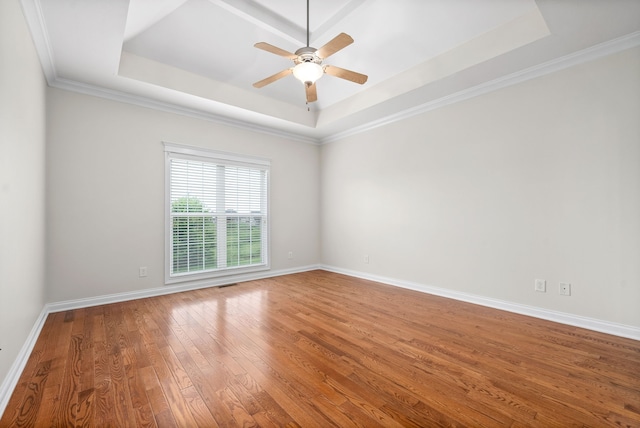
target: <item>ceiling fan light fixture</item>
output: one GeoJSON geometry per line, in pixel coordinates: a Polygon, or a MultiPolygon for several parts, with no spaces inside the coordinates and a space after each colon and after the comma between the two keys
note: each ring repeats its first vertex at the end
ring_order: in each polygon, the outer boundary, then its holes
{"type": "Polygon", "coordinates": [[[319,49],[314,48],[309,46],[309,0],[307,0],[307,44],[293,53],[264,42],[255,43],[255,47],[292,60],[296,66],[282,71],[253,84],[257,88],[261,88],[292,73],[305,87],[307,104],[317,101],[317,90],[315,82],[326,73],[336,77],[360,84],[364,84],[367,80],[367,76],[362,74],[338,67],[322,64],[325,59],[354,42],[353,38],[345,33],[341,33],[332,39],[319,49]]]}
{"type": "Polygon", "coordinates": [[[312,85],[323,75],[324,71],[321,65],[314,62],[302,62],[293,67],[293,74],[298,80],[307,85],[312,85]]]}

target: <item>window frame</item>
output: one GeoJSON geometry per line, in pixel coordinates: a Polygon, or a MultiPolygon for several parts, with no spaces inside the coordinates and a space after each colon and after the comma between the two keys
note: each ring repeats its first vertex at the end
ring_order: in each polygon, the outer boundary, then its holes
{"type": "Polygon", "coordinates": [[[238,275],[270,270],[271,251],[270,208],[270,163],[269,159],[189,146],[167,142],[163,142],[165,159],[165,180],[164,184],[165,200],[164,206],[165,218],[165,285],[238,275]],[[266,219],[265,231],[267,244],[262,246],[265,251],[263,263],[247,266],[235,266],[212,270],[189,273],[171,274],[172,246],[171,181],[171,169],[170,165],[172,159],[193,160],[199,162],[254,168],[266,171],[266,211],[264,215],[266,219]]]}

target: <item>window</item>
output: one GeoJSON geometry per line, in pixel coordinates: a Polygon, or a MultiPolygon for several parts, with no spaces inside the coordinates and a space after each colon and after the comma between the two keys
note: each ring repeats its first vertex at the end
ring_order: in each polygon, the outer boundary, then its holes
{"type": "Polygon", "coordinates": [[[268,238],[268,195],[269,161],[165,143],[166,167],[166,216],[167,220],[166,267],[166,283],[269,269],[268,238]]]}

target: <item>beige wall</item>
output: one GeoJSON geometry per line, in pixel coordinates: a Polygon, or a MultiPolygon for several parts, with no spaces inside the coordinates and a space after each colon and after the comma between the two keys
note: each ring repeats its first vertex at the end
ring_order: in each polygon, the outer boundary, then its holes
{"type": "Polygon", "coordinates": [[[636,327],[640,326],[640,78],[640,50],[636,48],[414,117],[321,147],[321,243],[323,264],[372,276],[387,277],[636,327]],[[558,296],[559,281],[572,283],[572,297],[558,296]],[[547,293],[534,292],[534,278],[547,279],[547,293]],[[370,255],[370,264],[364,263],[364,255],[370,255]]]}
{"type": "Polygon", "coordinates": [[[319,259],[319,147],[205,121],[51,88],[48,93],[47,177],[48,211],[47,219],[48,243],[47,254],[49,301],[54,302],[162,287],[164,283],[164,153],[163,141],[268,158],[271,162],[271,268],[275,271],[317,264],[319,259]],[[148,278],[138,278],[139,266],[148,266],[148,278]],[[292,261],[286,257],[289,251],[295,253],[292,261]]]}
{"type": "Polygon", "coordinates": [[[1,0],[0,5],[0,349],[0,385],[5,377],[25,342],[45,303],[44,275],[45,271],[44,255],[45,235],[44,223],[45,215],[45,80],[29,33],[18,0],[1,0]]]}
{"type": "Polygon", "coordinates": [[[272,162],[271,201],[272,270],[283,271],[321,263],[339,268],[634,326],[640,326],[640,124],[640,49],[627,51],[318,147],[210,122],[46,87],[18,0],[0,1],[0,356],[0,379],[5,379],[45,303],[150,289],[163,286],[164,240],[164,141],[269,158],[272,162]],[[573,296],[564,298],[556,293],[559,281],[572,282],[573,296]],[[533,278],[547,279],[548,293],[533,292],[533,278]],[[149,277],[138,278],[138,266],[147,266],[149,277]]]}

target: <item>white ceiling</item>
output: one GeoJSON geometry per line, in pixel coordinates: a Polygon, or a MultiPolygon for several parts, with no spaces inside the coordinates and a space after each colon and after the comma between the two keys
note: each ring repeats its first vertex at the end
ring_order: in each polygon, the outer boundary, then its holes
{"type": "Polygon", "coordinates": [[[369,81],[363,86],[325,74],[317,83],[319,101],[306,106],[304,87],[291,75],[258,90],[252,83],[292,66],[292,61],[252,47],[260,40],[292,52],[306,45],[306,0],[42,0],[21,0],[50,85],[223,122],[312,142],[323,142],[483,92],[640,44],[640,0],[310,0],[310,45],[319,48],[342,31],[352,36],[356,41],[324,62],[369,75],[369,81]]]}

